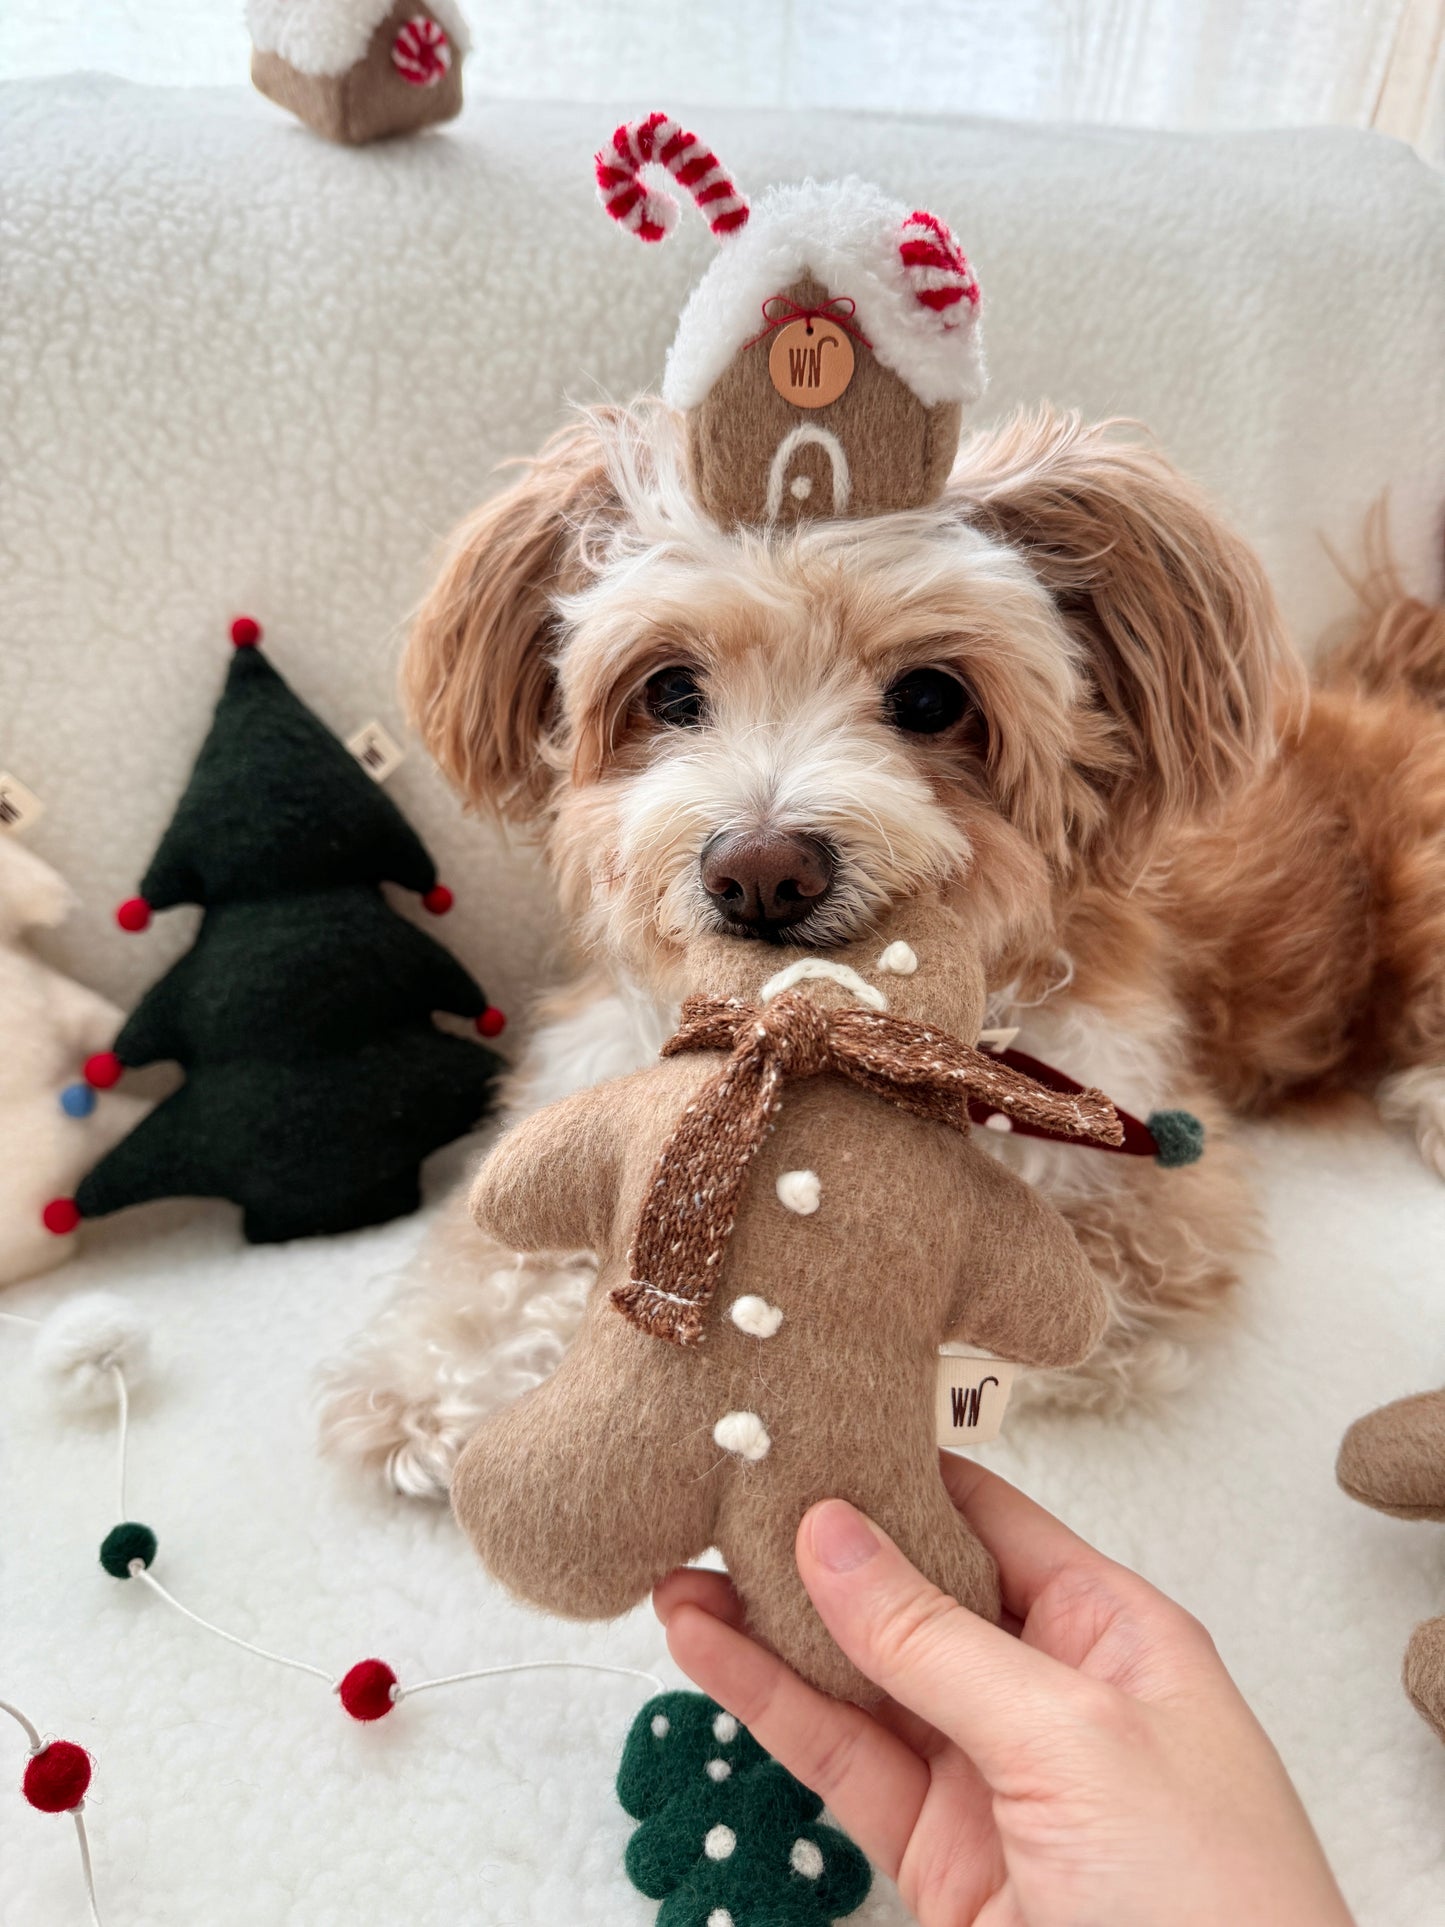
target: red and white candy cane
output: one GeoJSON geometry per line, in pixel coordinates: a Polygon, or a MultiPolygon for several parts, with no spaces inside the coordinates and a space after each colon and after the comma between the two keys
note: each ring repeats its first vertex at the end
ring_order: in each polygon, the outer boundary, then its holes
{"type": "Polygon", "coordinates": [[[697,137],[660,111],[643,120],[618,126],[610,143],[595,157],[598,194],[606,213],[644,242],[661,242],[676,224],[679,211],[677,201],[661,187],[647,188],[638,177],[643,166],[655,165],[665,169],[689,192],[718,241],[743,227],[749,218],[749,205],[711,149],[697,137]]]}
{"type": "Polygon", "coordinates": [[[426,87],[438,84],[452,65],[452,51],[447,34],[437,21],[425,15],[416,15],[404,22],[394,37],[390,60],[402,79],[415,86],[426,87]]]}
{"type": "Polygon", "coordinates": [[[956,326],[978,310],[980,295],[978,285],[967,258],[946,224],[926,210],[913,211],[904,224],[898,251],[916,302],[941,316],[945,327],[956,326]]]}

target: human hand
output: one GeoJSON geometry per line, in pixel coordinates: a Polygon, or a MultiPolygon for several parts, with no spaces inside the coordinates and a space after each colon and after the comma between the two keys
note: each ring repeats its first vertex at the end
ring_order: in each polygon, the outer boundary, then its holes
{"type": "Polygon", "coordinates": [[[653,1595],[674,1659],[696,1684],[739,1718],[770,1753],[819,1794],[876,1865],[889,1874],[923,1927],[1352,1927],[1349,1913],[1285,1768],[1199,1623],[1145,1581],[1100,1554],[1006,1482],[974,1463],[945,1456],[942,1474],[956,1505],[999,1562],[1007,1621],[995,1628],[925,1581],[881,1531],[841,1500],[820,1502],[800,1522],[795,1557],[809,1595],[839,1646],[889,1697],[868,1713],[822,1696],[745,1635],[740,1602],[723,1574],[688,1569],[670,1573],[653,1595]]]}

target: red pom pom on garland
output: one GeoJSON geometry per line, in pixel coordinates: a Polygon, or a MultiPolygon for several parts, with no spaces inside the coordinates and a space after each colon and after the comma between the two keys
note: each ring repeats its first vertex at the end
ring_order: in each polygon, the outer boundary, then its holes
{"type": "Polygon", "coordinates": [[[454,902],[454,895],[450,888],[443,884],[438,883],[423,895],[421,900],[425,910],[434,915],[442,915],[450,910],[454,902]]]}
{"type": "Polygon", "coordinates": [[[87,1085],[98,1090],[106,1090],[114,1087],[120,1080],[124,1067],[114,1051],[104,1051],[93,1054],[86,1059],[83,1068],[83,1076],[87,1085]]]}
{"type": "Polygon", "coordinates": [[[63,1236],[73,1232],[81,1222],[81,1214],[73,1198],[61,1197],[52,1200],[45,1205],[42,1212],[42,1221],[46,1229],[54,1235],[63,1236]]]}
{"type": "Polygon", "coordinates": [[[249,648],[258,644],[262,636],[261,626],[252,617],[242,615],[236,618],[231,624],[230,633],[232,643],[238,648],[249,648]]]}
{"type": "Polygon", "coordinates": [[[122,930],[135,934],[146,929],[151,918],[151,908],[145,899],[137,896],[123,901],[117,908],[115,914],[116,922],[122,930]]]}
{"type": "Polygon", "coordinates": [[[394,1705],[393,1690],[397,1684],[397,1676],[387,1664],[375,1658],[360,1661],[350,1669],[339,1683],[338,1691],[344,1709],[355,1720],[365,1722],[378,1720],[392,1711],[394,1705]]]}
{"type": "Polygon", "coordinates": [[[32,1756],[26,1767],[22,1783],[23,1796],[30,1805],[40,1811],[53,1814],[73,1811],[82,1804],[93,1774],[90,1758],[81,1746],[65,1741],[54,1741],[32,1756]]]}
{"type": "Polygon", "coordinates": [[[475,1021],[476,1029],[481,1036],[489,1039],[498,1036],[504,1029],[507,1021],[504,1013],[494,1006],[489,1006],[475,1021]]]}

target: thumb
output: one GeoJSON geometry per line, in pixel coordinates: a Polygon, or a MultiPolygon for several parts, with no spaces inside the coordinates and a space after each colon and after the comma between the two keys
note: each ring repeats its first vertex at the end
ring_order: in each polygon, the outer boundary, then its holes
{"type": "Polygon", "coordinates": [[[961,1606],[920,1574],[884,1532],[842,1500],[825,1500],[811,1508],[800,1524],[795,1550],[800,1576],[823,1622],[843,1652],[893,1699],[915,1712],[963,1749],[994,1787],[1002,1791],[1022,1753],[1035,1753],[1040,1742],[1058,1742],[1061,1727],[1083,1718],[1089,1687],[1076,1673],[961,1606]]]}

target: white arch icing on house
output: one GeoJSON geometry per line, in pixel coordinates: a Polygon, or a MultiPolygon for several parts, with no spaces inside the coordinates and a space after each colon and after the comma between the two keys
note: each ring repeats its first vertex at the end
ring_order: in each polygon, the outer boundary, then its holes
{"type": "Polygon", "coordinates": [[[789,431],[778,444],[770,469],[767,496],[767,517],[774,520],[781,510],[785,475],[788,463],[798,448],[808,444],[820,445],[828,455],[832,471],[833,513],[840,516],[845,513],[851,491],[851,476],[848,462],[841,444],[832,432],[810,423],[803,423],[789,431]]]}

